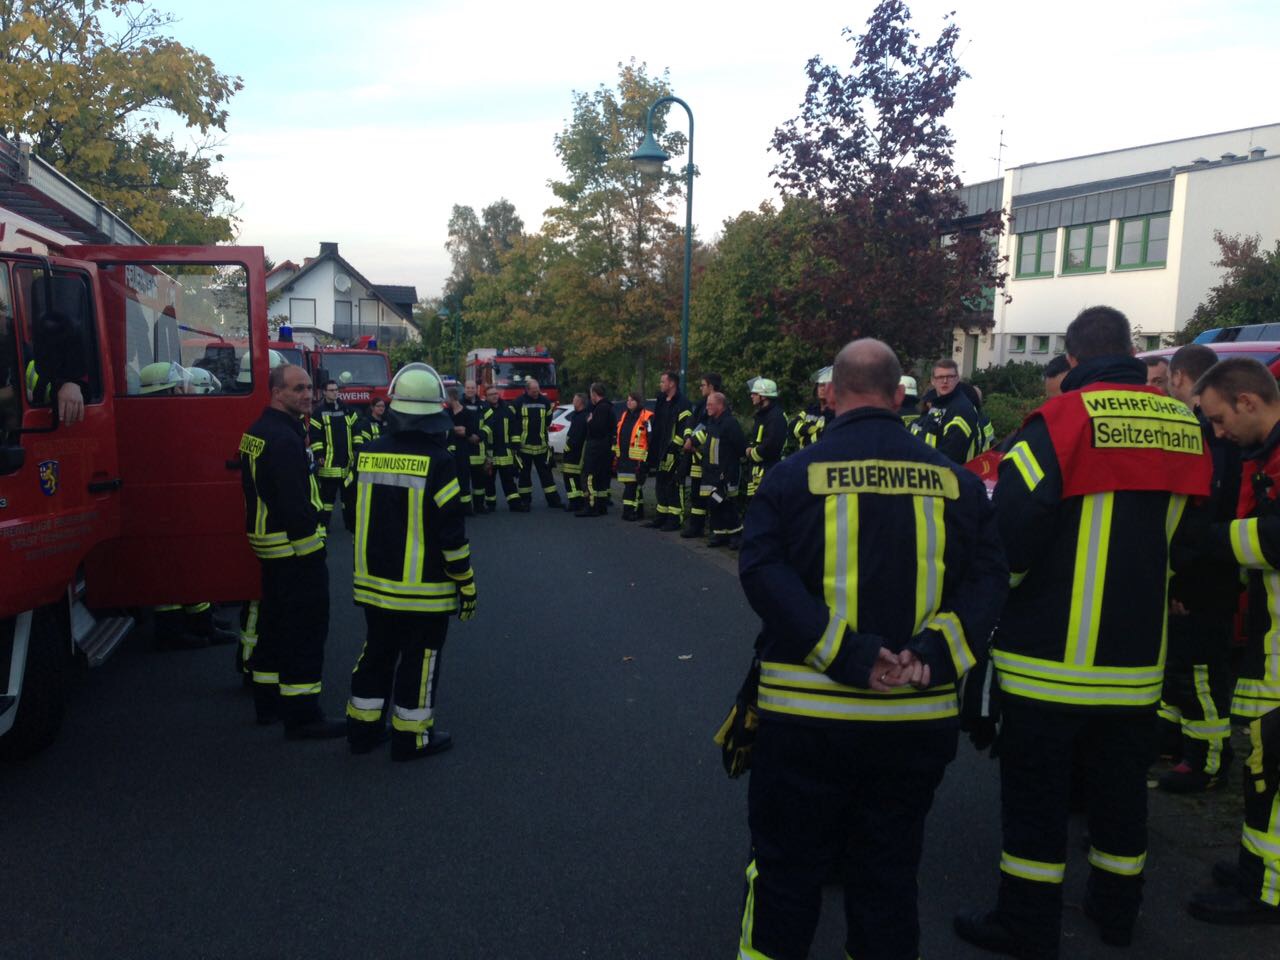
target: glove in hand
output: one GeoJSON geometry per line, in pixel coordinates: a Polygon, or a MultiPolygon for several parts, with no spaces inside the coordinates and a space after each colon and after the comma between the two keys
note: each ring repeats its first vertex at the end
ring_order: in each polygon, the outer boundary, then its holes
{"type": "Polygon", "coordinates": [[[460,621],[465,622],[470,620],[475,616],[477,605],[477,591],[474,581],[469,581],[459,586],[459,593],[460,605],[458,615],[460,621]]]}

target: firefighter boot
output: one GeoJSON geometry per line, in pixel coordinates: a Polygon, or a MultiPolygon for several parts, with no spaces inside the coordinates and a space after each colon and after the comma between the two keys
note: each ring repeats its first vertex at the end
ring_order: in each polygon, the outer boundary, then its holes
{"type": "Polygon", "coordinates": [[[154,615],[154,639],[157,650],[186,650],[205,648],[209,642],[207,637],[194,633],[189,629],[187,616],[181,608],[176,606],[167,608],[156,608],[154,615]]]}
{"type": "Polygon", "coordinates": [[[371,752],[389,739],[389,734],[385,723],[381,721],[372,723],[348,717],[346,733],[350,752],[354,754],[366,754],[371,752]]]}
{"type": "Polygon", "coordinates": [[[692,539],[699,538],[703,535],[705,519],[701,516],[691,515],[685,527],[681,532],[680,537],[686,539],[692,539]]]}
{"type": "Polygon", "coordinates": [[[563,506],[559,493],[553,492],[547,494],[547,507],[553,509],[561,509],[563,506]]]}
{"type": "Polygon", "coordinates": [[[391,742],[391,760],[400,762],[418,759],[446,751],[452,747],[452,739],[449,733],[432,727],[424,733],[420,734],[403,731],[393,731],[391,742]]]}

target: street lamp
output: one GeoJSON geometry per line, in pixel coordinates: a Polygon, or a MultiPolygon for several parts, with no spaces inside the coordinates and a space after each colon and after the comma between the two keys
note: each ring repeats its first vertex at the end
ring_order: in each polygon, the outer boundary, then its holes
{"type": "Polygon", "coordinates": [[[689,310],[690,294],[692,238],[692,200],[694,169],[693,160],[694,120],[691,108],[682,99],[672,96],[662,96],[650,106],[647,113],[645,136],[638,148],[630,157],[642,175],[651,176],[660,175],[666,162],[671,159],[654,138],[652,131],[652,123],[655,110],[664,104],[675,103],[683,107],[689,118],[689,133],[686,172],[686,219],[680,357],[680,389],[686,389],[688,361],[689,310]]]}
{"type": "Polygon", "coordinates": [[[451,297],[444,300],[445,306],[437,313],[437,318],[443,321],[453,320],[454,330],[454,361],[453,368],[455,375],[461,375],[461,332],[460,328],[461,314],[449,305],[453,302],[451,297]]]}

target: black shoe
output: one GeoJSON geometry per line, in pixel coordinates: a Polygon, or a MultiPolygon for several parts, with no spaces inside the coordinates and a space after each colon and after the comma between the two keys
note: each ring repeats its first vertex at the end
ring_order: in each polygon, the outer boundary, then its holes
{"type": "Polygon", "coordinates": [[[695,539],[703,536],[703,527],[690,524],[681,531],[680,537],[684,539],[695,539]]]}
{"type": "Polygon", "coordinates": [[[573,500],[565,504],[564,509],[567,512],[575,513],[582,508],[582,505],[573,500]]]}
{"type": "Polygon", "coordinates": [[[659,529],[665,524],[665,518],[662,514],[653,519],[644,523],[642,527],[653,529],[659,529]]]}
{"type": "Polygon", "coordinates": [[[1236,890],[1217,890],[1199,893],[1187,903],[1188,912],[1194,917],[1205,922],[1226,925],[1280,924],[1280,907],[1266,905],[1256,898],[1245,895],[1236,890]]]}
{"type": "Polygon", "coordinates": [[[599,506],[588,506],[585,510],[575,513],[575,518],[584,518],[604,516],[604,509],[599,506]]]}
{"type": "Polygon", "coordinates": [[[238,643],[240,639],[239,632],[225,629],[213,625],[208,633],[206,638],[208,646],[220,646],[238,643]]]}
{"type": "Polygon", "coordinates": [[[628,507],[624,507],[620,516],[623,521],[629,522],[633,522],[637,519],[634,512],[633,508],[628,507]]]}
{"type": "Polygon", "coordinates": [[[168,631],[158,632],[155,636],[155,643],[157,650],[166,651],[180,651],[202,649],[209,645],[209,638],[204,635],[184,630],[182,631],[168,631]]]}
{"type": "Polygon", "coordinates": [[[732,551],[739,551],[741,547],[741,535],[734,535],[730,537],[729,544],[729,549],[732,551]]]}
{"type": "Polygon", "coordinates": [[[707,547],[717,548],[727,546],[730,544],[730,537],[723,535],[717,534],[711,536],[707,542],[707,547]]]}
{"type": "Polygon", "coordinates": [[[1218,861],[1213,864],[1211,874],[1214,883],[1218,886],[1234,890],[1239,887],[1239,868],[1237,863],[1233,861],[1218,861]]]}
{"type": "Polygon", "coordinates": [[[321,716],[305,722],[286,724],[284,732],[285,738],[289,740],[317,740],[343,738],[347,737],[347,726],[345,720],[330,720],[321,716]]]}
{"type": "Polygon", "coordinates": [[[386,726],[379,724],[370,729],[370,724],[352,719],[347,717],[347,736],[349,749],[352,754],[368,754],[389,740],[389,733],[386,726]]]}
{"type": "Polygon", "coordinates": [[[1092,898],[1087,895],[1082,906],[1083,914],[1095,924],[1100,938],[1104,944],[1116,947],[1128,947],[1132,945],[1133,933],[1132,926],[1126,927],[1120,927],[1108,922],[1101,914],[1092,898]]]}
{"type": "Polygon", "coordinates": [[[963,940],[985,950],[1015,957],[1021,960],[1057,960],[1057,949],[1040,949],[1017,941],[1014,937],[999,921],[994,912],[972,911],[958,914],[953,918],[953,927],[956,934],[963,940]]]}
{"type": "Polygon", "coordinates": [[[547,503],[548,508],[553,509],[560,509],[563,505],[561,500],[558,495],[548,496],[547,503]]]}
{"type": "Polygon", "coordinates": [[[1165,792],[1180,794],[1202,793],[1217,788],[1224,783],[1223,770],[1211,775],[1201,769],[1193,768],[1183,760],[1158,778],[1158,787],[1165,792]]]}
{"type": "Polygon", "coordinates": [[[391,760],[399,762],[409,761],[436,754],[449,750],[452,746],[452,738],[450,733],[433,729],[429,733],[428,742],[424,747],[416,748],[411,745],[412,741],[397,739],[393,740],[391,747],[391,760]]]}
{"type": "Polygon", "coordinates": [[[658,529],[662,532],[677,532],[681,530],[682,525],[679,519],[669,515],[658,529]]]}

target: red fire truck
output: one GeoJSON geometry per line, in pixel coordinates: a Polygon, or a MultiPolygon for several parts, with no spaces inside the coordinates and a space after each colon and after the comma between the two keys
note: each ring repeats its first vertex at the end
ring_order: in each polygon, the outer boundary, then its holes
{"type": "Polygon", "coordinates": [[[245,600],[259,595],[257,566],[244,536],[237,448],[240,436],[267,402],[268,351],[263,252],[259,247],[149,246],[86,193],[24,149],[0,139],[0,558],[0,677],[0,756],[27,756],[49,743],[59,730],[68,675],[78,663],[101,664],[133,626],[131,611],[163,604],[245,600]],[[156,390],[144,384],[143,371],[158,364],[209,370],[218,386],[199,393],[156,390]],[[84,397],[84,417],[79,423],[60,423],[54,389],[65,380],[84,397]],[[238,375],[244,352],[251,357],[246,376],[238,375]]]}
{"type": "Polygon", "coordinates": [[[526,379],[537,379],[541,389],[553,403],[559,403],[560,397],[556,376],[556,363],[544,346],[499,349],[493,348],[480,348],[469,351],[466,358],[466,379],[475,381],[481,393],[490,385],[498,387],[502,400],[513,400],[524,394],[526,379]]]}
{"type": "Polygon", "coordinates": [[[332,379],[338,383],[341,400],[349,407],[367,408],[375,398],[386,399],[391,376],[390,362],[387,354],[372,348],[348,347],[323,347],[309,352],[310,370],[318,391],[326,380],[332,379]]]}

